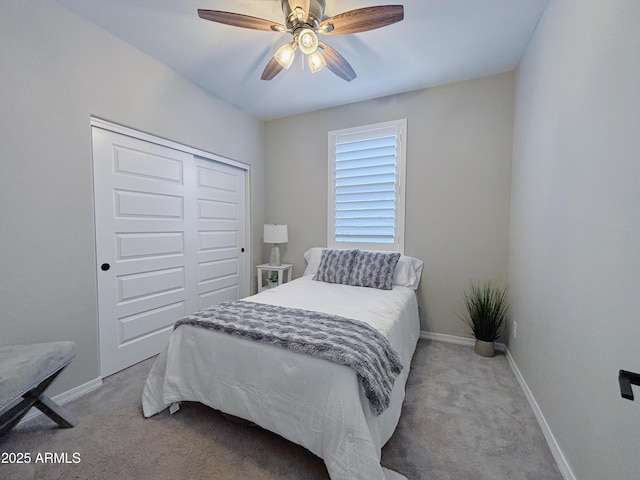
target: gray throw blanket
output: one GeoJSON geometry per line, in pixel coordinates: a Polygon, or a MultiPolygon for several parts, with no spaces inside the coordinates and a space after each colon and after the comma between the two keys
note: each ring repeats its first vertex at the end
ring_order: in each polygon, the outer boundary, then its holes
{"type": "Polygon", "coordinates": [[[183,325],[192,325],[214,330],[307,354],[348,366],[355,370],[361,386],[374,414],[379,415],[389,406],[393,384],[403,367],[399,357],[384,335],[374,328],[363,322],[334,315],[293,308],[275,306],[246,301],[236,300],[215,305],[187,316],[176,322],[174,328],[183,325]]]}

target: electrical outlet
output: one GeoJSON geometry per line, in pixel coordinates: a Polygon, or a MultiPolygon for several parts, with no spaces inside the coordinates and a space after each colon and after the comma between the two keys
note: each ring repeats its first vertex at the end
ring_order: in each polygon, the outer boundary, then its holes
{"type": "Polygon", "coordinates": [[[514,321],[512,323],[512,335],[515,340],[517,336],[517,323],[518,322],[514,321]]]}

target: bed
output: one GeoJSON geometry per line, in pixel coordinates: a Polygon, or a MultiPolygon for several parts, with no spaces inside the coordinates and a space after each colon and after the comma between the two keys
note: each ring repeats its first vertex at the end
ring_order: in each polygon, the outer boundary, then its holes
{"type": "Polygon", "coordinates": [[[393,280],[388,290],[321,280],[328,249],[314,248],[306,252],[307,267],[302,277],[242,300],[256,304],[298,309],[338,316],[366,323],[384,335],[399,357],[402,368],[391,388],[389,405],[380,414],[374,413],[352,367],[271,345],[188,324],[177,327],[151,369],[143,389],[142,402],[144,417],[150,417],[182,401],[197,401],[222,412],[252,422],[306,448],[323,459],[332,480],[377,480],[404,479],[402,475],[380,466],[381,449],[393,433],[399,421],[409,367],[419,336],[418,306],[415,293],[421,274],[422,262],[412,257],[400,256],[392,271],[393,280]]]}

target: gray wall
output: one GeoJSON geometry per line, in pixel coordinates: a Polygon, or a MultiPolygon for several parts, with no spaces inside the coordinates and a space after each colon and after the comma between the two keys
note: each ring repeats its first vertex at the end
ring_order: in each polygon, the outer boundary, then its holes
{"type": "MultiPolygon", "coordinates": [[[[90,116],[95,115],[130,127],[241,161],[252,165],[252,221],[261,233],[263,221],[262,124],[234,107],[210,96],[174,72],[53,2],[43,1],[3,1],[0,16],[0,123],[0,176],[2,183],[0,196],[0,345],[71,339],[78,344],[77,358],[51,388],[55,395],[99,377],[96,276],[90,131],[90,116]]],[[[260,236],[254,240],[253,254],[260,257],[262,244],[260,236]]]]}
{"type": "Polygon", "coordinates": [[[640,3],[636,0],[551,0],[517,73],[509,274],[512,291],[513,319],[517,321],[517,338],[511,340],[509,348],[577,479],[583,480],[639,478],[640,466],[640,403],[621,399],[617,377],[619,368],[640,372],[640,89],[640,3]]]}
{"type": "Polygon", "coordinates": [[[403,118],[408,118],[405,253],[422,259],[425,263],[419,295],[422,329],[443,334],[468,335],[467,328],[455,314],[463,312],[462,293],[471,279],[491,279],[506,284],[514,87],[514,77],[511,72],[496,76],[369,101],[271,121],[265,123],[265,218],[267,222],[286,223],[289,227],[289,241],[283,254],[283,261],[294,264],[294,276],[299,276],[305,268],[303,253],[312,246],[327,246],[327,219],[328,131],[403,118]]]}

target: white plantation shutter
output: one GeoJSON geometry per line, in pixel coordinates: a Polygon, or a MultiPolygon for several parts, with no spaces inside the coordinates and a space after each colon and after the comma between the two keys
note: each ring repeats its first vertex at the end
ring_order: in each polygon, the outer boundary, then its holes
{"type": "Polygon", "coordinates": [[[329,246],[336,248],[366,248],[376,250],[403,251],[404,221],[404,152],[406,120],[396,121],[344,130],[329,132],[330,183],[329,188],[329,246]]]}

